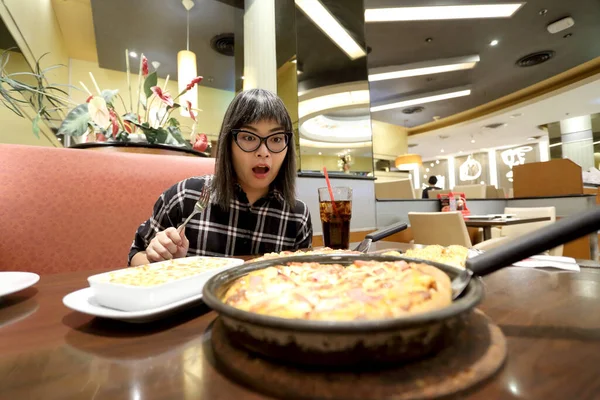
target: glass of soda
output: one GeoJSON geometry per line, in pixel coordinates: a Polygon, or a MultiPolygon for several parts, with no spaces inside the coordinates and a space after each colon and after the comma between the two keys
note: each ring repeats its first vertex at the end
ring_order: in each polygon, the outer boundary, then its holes
{"type": "Polygon", "coordinates": [[[332,202],[328,188],[318,188],[320,212],[320,216],[322,223],[324,246],[336,249],[348,249],[350,236],[350,223],[352,211],[352,189],[348,187],[332,187],[334,202],[332,202]]]}

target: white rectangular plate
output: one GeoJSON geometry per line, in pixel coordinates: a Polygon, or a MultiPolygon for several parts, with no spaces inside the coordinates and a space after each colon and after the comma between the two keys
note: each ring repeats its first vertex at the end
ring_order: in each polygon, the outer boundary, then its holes
{"type": "MultiPolygon", "coordinates": [[[[138,286],[108,282],[108,275],[127,271],[128,268],[95,275],[88,278],[88,282],[93,290],[95,299],[101,306],[124,311],[140,311],[157,308],[202,294],[204,284],[214,275],[227,269],[243,264],[243,260],[232,258],[204,257],[186,257],[174,261],[186,264],[202,261],[206,259],[223,261],[227,262],[224,266],[162,284],[150,286],[138,286]]],[[[152,269],[168,265],[169,261],[150,264],[152,269]]]]}

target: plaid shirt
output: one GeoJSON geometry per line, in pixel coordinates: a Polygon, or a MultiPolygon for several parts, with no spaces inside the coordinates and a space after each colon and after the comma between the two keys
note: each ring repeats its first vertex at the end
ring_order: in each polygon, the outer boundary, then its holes
{"type": "MultiPolygon", "coordinates": [[[[186,226],[186,236],[190,243],[187,256],[227,256],[252,255],[311,247],[313,234],[310,214],[306,204],[299,200],[291,208],[278,190],[271,190],[266,197],[261,198],[251,205],[240,186],[236,185],[235,198],[231,200],[229,210],[225,211],[211,201],[205,210],[191,219],[186,226]]],[[[194,177],[181,181],[164,192],[156,202],[152,216],[138,228],[129,254],[129,263],[136,253],[146,249],[155,234],[169,227],[177,227],[192,213],[205,183],[210,183],[214,176],[209,175],[201,177],[194,177]]]]}

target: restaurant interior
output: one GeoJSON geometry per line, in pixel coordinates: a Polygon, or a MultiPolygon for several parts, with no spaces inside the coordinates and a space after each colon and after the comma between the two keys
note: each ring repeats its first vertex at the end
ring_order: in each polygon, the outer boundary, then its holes
{"type": "MultiPolygon", "coordinates": [[[[592,0],[123,0],[0,0],[0,229],[0,399],[293,399],[406,399],[435,398],[494,399],[599,399],[600,393],[593,366],[600,362],[600,245],[600,40],[600,3],[592,0]],[[425,288],[422,314],[403,311],[407,316],[378,320],[361,316],[352,321],[300,321],[235,309],[224,298],[247,273],[278,265],[265,254],[236,255],[190,286],[155,292],[141,287],[128,291],[105,287],[104,273],[127,268],[127,256],[136,228],[151,215],[157,197],[182,179],[214,173],[220,132],[227,108],[239,92],[256,88],[271,90],[281,98],[291,116],[297,169],[296,194],[309,210],[313,232],[311,249],[298,249],[299,260],[367,267],[369,262],[404,262],[413,274],[436,275],[406,264],[415,258],[444,271],[434,290],[425,288]],[[339,244],[324,221],[323,204],[331,204],[333,216],[344,199],[352,202],[339,244]],[[447,279],[450,306],[432,311],[426,308],[437,301],[447,279]]],[[[382,298],[349,291],[365,312],[382,298]]],[[[302,292],[289,299],[302,298],[316,310],[323,305],[302,292]]]]}

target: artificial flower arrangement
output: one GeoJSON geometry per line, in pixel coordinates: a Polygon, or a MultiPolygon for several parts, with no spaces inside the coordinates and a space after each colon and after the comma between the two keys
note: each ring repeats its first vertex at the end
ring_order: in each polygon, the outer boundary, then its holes
{"type": "Polygon", "coordinates": [[[56,111],[62,109],[70,109],[58,128],[57,134],[69,136],[82,136],[88,132],[88,141],[107,142],[105,141],[122,142],[137,141],[141,135],[150,144],[164,144],[191,147],[200,152],[206,152],[209,145],[207,135],[195,133],[197,123],[196,112],[202,110],[194,109],[188,100],[182,105],[177,102],[179,98],[203,80],[201,76],[194,78],[175,98],[166,91],[168,75],[162,88],[158,84],[157,68],[159,64],[154,62],[155,70],[150,73],[147,58],[141,54],[135,103],[130,79],[128,51],[126,49],[127,71],[127,80],[129,108],[118,90],[105,89],[101,90],[91,72],[90,76],[96,90],[95,95],[80,81],[81,87],[89,94],[84,104],[78,104],[68,97],[68,93],[58,85],[46,83],[45,73],[59,66],[42,69],[38,60],[33,72],[6,73],[5,69],[10,54],[6,51],[0,55],[0,101],[18,115],[24,117],[17,104],[31,106],[36,113],[33,123],[33,133],[39,136],[39,123],[42,118],[50,120],[56,111]],[[172,112],[184,106],[193,122],[189,141],[184,138],[179,121],[172,116],[172,112]],[[21,75],[35,78],[35,84],[16,80],[21,75]],[[116,108],[117,104],[122,105],[124,112],[119,113],[116,108]]]}

